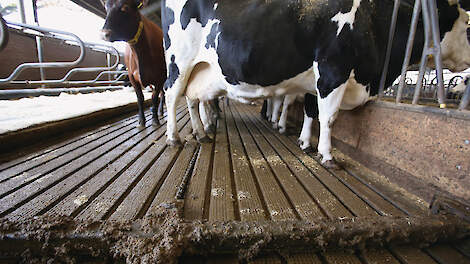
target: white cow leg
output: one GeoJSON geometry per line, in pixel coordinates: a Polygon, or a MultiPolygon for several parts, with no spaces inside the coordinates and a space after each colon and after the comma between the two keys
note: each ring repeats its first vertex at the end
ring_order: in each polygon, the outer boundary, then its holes
{"type": "Polygon", "coordinates": [[[271,121],[273,129],[278,129],[278,125],[279,115],[280,109],[283,102],[284,96],[278,96],[273,98],[272,116],[271,121]]]}
{"type": "Polygon", "coordinates": [[[172,146],[178,146],[182,145],[178,132],[176,124],[176,104],[178,99],[181,95],[181,89],[176,89],[182,86],[181,83],[178,87],[176,81],[172,88],[168,89],[165,94],[165,98],[167,107],[167,129],[166,133],[167,135],[167,139],[166,144],[172,146]]]}
{"type": "Polygon", "coordinates": [[[203,143],[211,142],[211,140],[206,134],[204,131],[202,122],[201,121],[199,107],[199,100],[195,99],[189,99],[187,96],[186,98],[188,109],[190,116],[191,123],[193,130],[193,134],[196,138],[198,142],[203,143]]]}
{"type": "Polygon", "coordinates": [[[283,106],[281,114],[279,121],[279,131],[281,134],[285,134],[286,133],[287,125],[287,121],[288,109],[291,104],[295,101],[296,95],[286,95],[283,102],[283,106]]]}
{"type": "Polygon", "coordinates": [[[298,140],[298,143],[300,147],[303,151],[307,153],[314,152],[314,150],[311,145],[310,141],[312,136],[312,127],[314,119],[310,117],[308,117],[304,110],[304,119],[302,128],[301,133],[298,140]]]}
{"type": "Polygon", "coordinates": [[[321,161],[324,166],[330,168],[338,168],[338,167],[331,154],[331,130],[334,122],[338,114],[341,103],[347,85],[347,81],[346,83],[333,90],[326,98],[322,98],[318,96],[319,117],[320,127],[320,134],[318,146],[318,153],[321,155],[322,159],[321,161]]]}
{"type": "Polygon", "coordinates": [[[205,133],[208,134],[214,133],[214,129],[213,131],[214,125],[212,119],[210,118],[211,116],[211,111],[210,106],[208,102],[200,102],[199,105],[199,112],[204,129],[205,133]]]}

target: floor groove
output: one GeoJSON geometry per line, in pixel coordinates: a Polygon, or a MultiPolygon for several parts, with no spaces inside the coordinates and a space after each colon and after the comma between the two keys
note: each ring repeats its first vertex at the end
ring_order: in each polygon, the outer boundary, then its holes
{"type": "MultiPolygon", "coordinates": [[[[188,111],[184,105],[177,108],[177,126],[185,145],[180,148],[166,146],[166,114],[162,117],[160,126],[150,125],[151,114],[146,111],[147,127],[140,129],[135,127],[138,121],[137,116],[128,117],[58,143],[32,154],[0,164],[0,216],[15,221],[19,221],[42,215],[61,215],[83,220],[96,220],[123,221],[134,220],[153,214],[159,206],[173,203],[182,182],[187,179],[184,200],[183,217],[188,221],[266,221],[330,219],[391,215],[399,217],[425,215],[423,208],[407,197],[394,196],[393,188],[374,180],[374,174],[355,163],[353,159],[336,150],[334,155],[347,165],[344,170],[330,170],[323,168],[314,155],[302,152],[296,142],[296,136],[281,135],[259,116],[259,106],[244,105],[230,101],[221,105],[222,112],[217,124],[217,132],[210,143],[198,144],[192,136],[188,111]]],[[[420,263],[469,263],[470,258],[463,253],[467,247],[464,243],[452,245],[433,245],[423,250],[412,247],[393,247],[370,250],[366,249],[355,252],[307,252],[289,255],[284,253],[258,257],[248,263],[420,263]]],[[[239,263],[235,255],[221,256],[198,256],[199,263],[239,263]]],[[[191,257],[184,257],[182,263],[190,263],[191,257]]]]}

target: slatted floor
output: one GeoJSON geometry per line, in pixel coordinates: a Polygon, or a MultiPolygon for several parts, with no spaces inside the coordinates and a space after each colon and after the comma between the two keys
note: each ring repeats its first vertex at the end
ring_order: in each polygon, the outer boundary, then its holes
{"type": "MultiPolygon", "coordinates": [[[[296,144],[296,135],[286,136],[273,131],[267,122],[259,118],[259,107],[232,103],[222,105],[223,111],[213,143],[197,144],[190,135],[189,115],[185,107],[180,107],[177,112],[178,128],[185,143],[183,148],[168,148],[165,143],[165,119],[159,127],[151,126],[151,114],[147,113],[147,126],[144,130],[136,127],[137,117],[130,117],[53,146],[28,156],[0,164],[0,217],[17,220],[45,214],[66,215],[85,220],[130,220],[140,218],[155,211],[160,204],[173,201],[177,189],[188,169],[192,169],[184,204],[184,217],[188,220],[236,220],[245,221],[256,220],[317,219],[322,216],[326,219],[359,216],[394,215],[398,216],[426,214],[423,208],[411,199],[385,184],[350,158],[335,150],[335,155],[347,169],[341,170],[327,170],[320,165],[314,156],[303,153],[296,144]]],[[[348,252],[305,253],[293,256],[274,255],[261,257],[251,263],[470,263],[468,244],[454,245],[437,245],[424,250],[408,247],[348,252]]],[[[181,263],[239,263],[235,256],[217,256],[208,258],[183,257],[181,263]]]]}

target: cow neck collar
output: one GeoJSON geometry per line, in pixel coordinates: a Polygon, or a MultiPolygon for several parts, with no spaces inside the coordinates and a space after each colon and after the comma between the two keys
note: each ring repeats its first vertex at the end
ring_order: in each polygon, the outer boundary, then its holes
{"type": "Polygon", "coordinates": [[[143,22],[144,21],[140,20],[137,32],[136,33],[132,39],[126,42],[129,43],[127,44],[133,45],[137,44],[139,40],[142,33],[143,27],[143,22]]]}

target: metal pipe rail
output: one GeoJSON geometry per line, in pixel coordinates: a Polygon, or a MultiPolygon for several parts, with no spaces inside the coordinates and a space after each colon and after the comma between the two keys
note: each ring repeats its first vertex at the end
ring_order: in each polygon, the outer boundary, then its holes
{"type": "MultiPolygon", "coordinates": [[[[52,29],[31,25],[21,23],[17,23],[6,21],[7,24],[24,28],[31,29],[46,35],[50,35],[51,31],[53,33],[70,36],[76,41],[80,48],[80,53],[79,57],[75,60],[71,62],[54,62],[32,63],[24,63],[20,65],[14,70],[10,76],[4,79],[0,79],[0,84],[11,83],[18,77],[20,73],[27,69],[38,68],[54,68],[71,67],[76,66],[84,60],[85,52],[85,45],[83,41],[79,37],[72,33],[58,30],[52,29]]],[[[27,80],[22,83],[27,83],[27,80]]]]}
{"type": "Polygon", "coordinates": [[[437,95],[440,108],[446,108],[446,92],[444,88],[443,71],[440,46],[440,37],[436,1],[434,0],[416,0],[415,2],[412,20],[410,27],[410,31],[407,44],[405,56],[403,64],[401,77],[397,93],[396,103],[400,103],[402,98],[403,89],[405,84],[406,72],[408,68],[410,60],[420,13],[422,10],[422,15],[424,24],[425,38],[425,43],[423,49],[418,78],[413,99],[413,104],[417,104],[419,99],[420,93],[422,86],[428,57],[431,56],[434,60],[436,70],[438,90],[437,95]]]}
{"type": "Polygon", "coordinates": [[[8,25],[7,27],[6,22],[3,18],[1,14],[0,15],[0,51],[1,51],[5,48],[8,43],[9,38],[8,25]]]}
{"type": "Polygon", "coordinates": [[[128,73],[121,71],[112,71],[119,63],[120,58],[119,53],[114,47],[105,44],[84,42],[80,38],[74,34],[69,32],[53,29],[20,23],[16,23],[7,21],[6,24],[34,30],[48,36],[52,36],[56,38],[55,34],[68,36],[72,38],[58,38],[64,40],[76,42],[80,48],[80,54],[78,58],[71,62],[53,62],[31,63],[24,63],[18,66],[9,77],[0,80],[0,85],[5,84],[22,84],[29,85],[33,84],[40,85],[55,84],[74,85],[78,84],[82,85],[89,84],[121,84],[120,79],[128,73]],[[34,68],[68,68],[76,66],[81,63],[84,59],[86,51],[86,47],[99,50],[108,53],[110,53],[116,57],[116,61],[113,65],[104,67],[96,67],[74,68],[67,72],[65,76],[61,79],[53,80],[43,80],[37,81],[23,80],[17,81],[16,79],[24,70],[34,68]],[[74,74],[79,73],[99,72],[100,71],[106,71],[107,74],[114,73],[120,74],[117,79],[106,81],[99,81],[99,78],[104,75],[101,72],[94,80],[88,81],[69,81],[74,74]]]}

